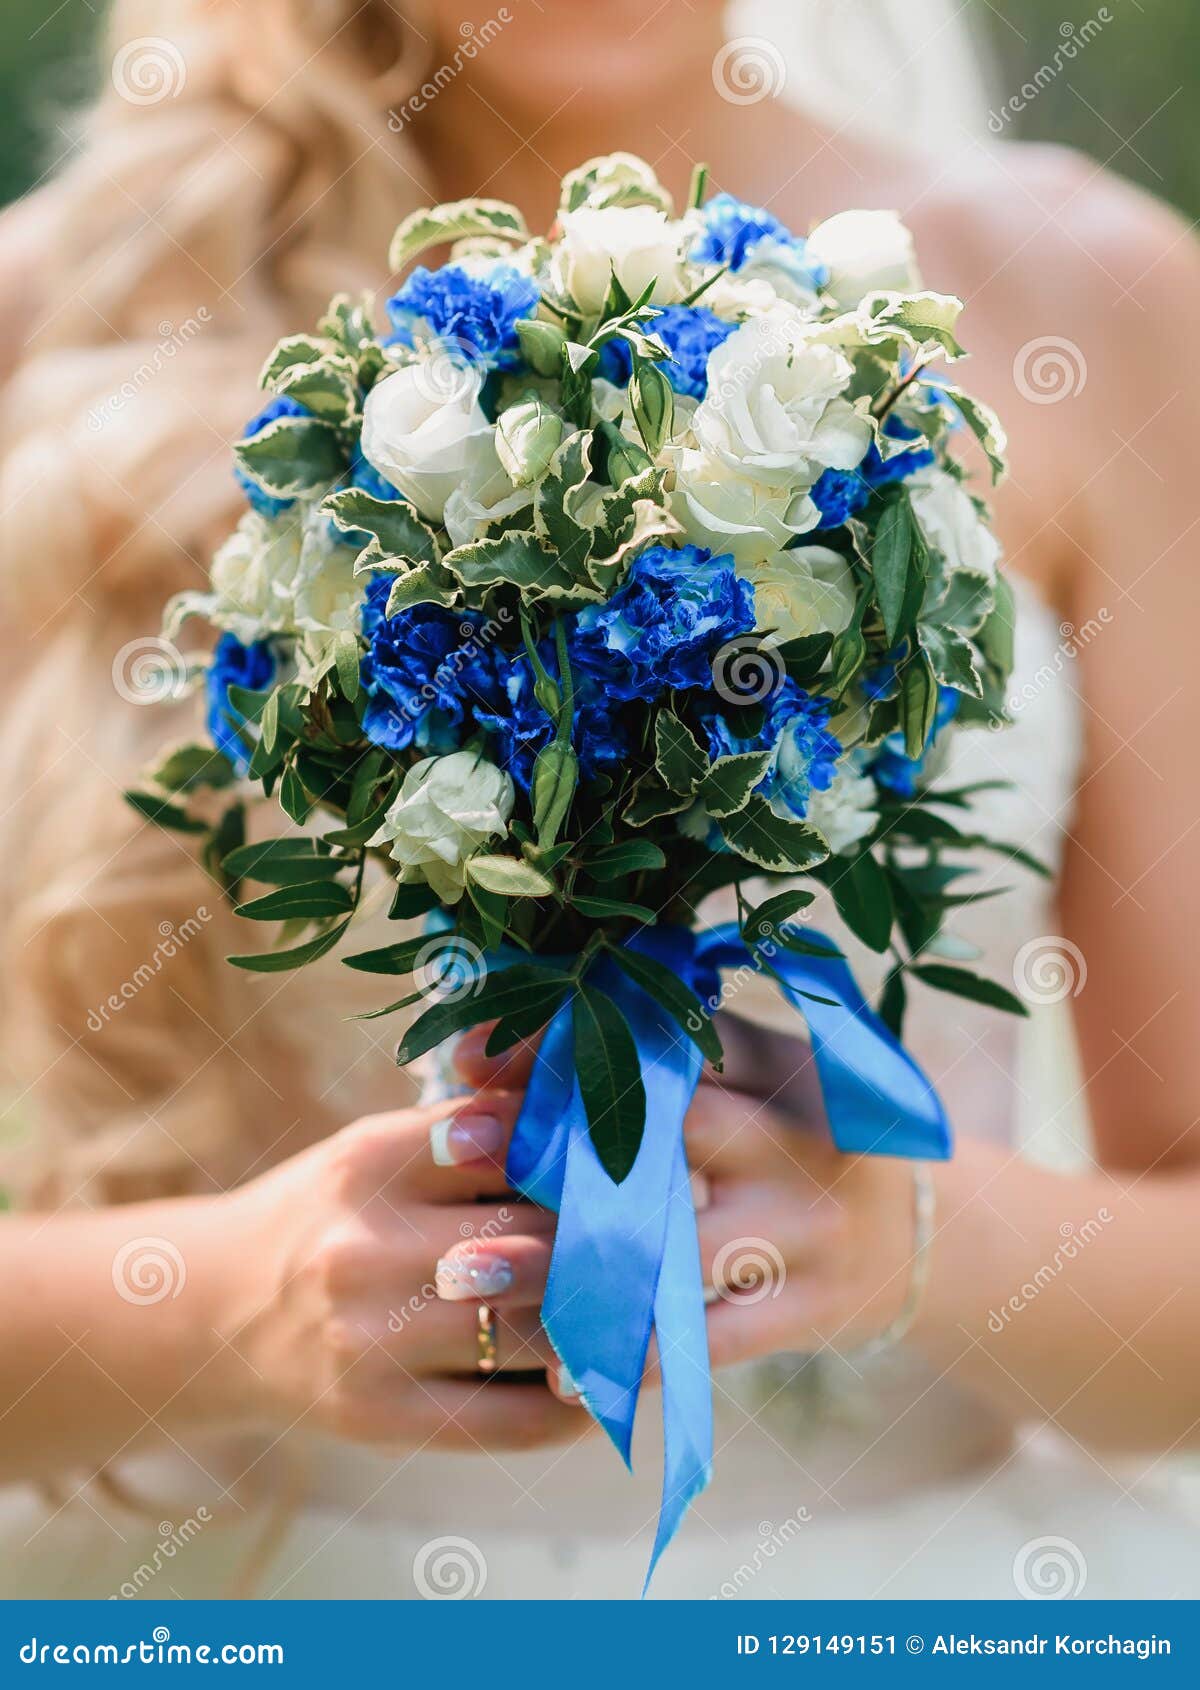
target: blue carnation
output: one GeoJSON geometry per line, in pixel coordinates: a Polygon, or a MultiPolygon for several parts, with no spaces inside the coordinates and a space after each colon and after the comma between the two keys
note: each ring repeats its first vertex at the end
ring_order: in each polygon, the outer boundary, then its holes
{"type": "MultiPolygon", "coordinates": [[[[723,320],[706,308],[675,305],[663,308],[646,326],[667,348],[671,357],[659,365],[674,391],[701,400],[707,391],[707,365],[709,354],[735,331],[737,325],[723,320]]],[[[630,380],[632,364],[630,348],[625,339],[614,337],[605,343],[601,351],[598,373],[616,385],[623,386],[630,380]]]]}
{"type": "MultiPolygon", "coordinates": [[[[276,397],[250,419],[243,430],[242,439],[253,439],[270,423],[280,418],[306,416],[310,414],[306,406],[286,395],[276,397]]],[[[234,471],[235,477],[253,509],[264,517],[273,518],[288,510],[295,502],[293,498],[278,498],[263,491],[237,463],[234,471]]]]}
{"type": "Polygon", "coordinates": [[[919,429],[909,426],[893,413],[886,418],[882,432],[890,439],[901,441],[921,441],[919,445],[883,458],[876,445],[872,443],[860,469],[871,488],[878,488],[907,478],[918,471],[933,464],[936,458],[919,429]]]}
{"type": "Polygon", "coordinates": [[[775,808],[800,819],[806,815],[811,791],[826,791],[832,783],[843,746],[827,726],[834,706],[827,698],[811,695],[789,678],[783,679],[765,705],[761,729],[752,735],[737,735],[723,715],[710,713],[701,718],[712,758],[742,752],[770,750],[773,755],[755,792],[771,801],[775,808]]]}
{"type": "Polygon", "coordinates": [[[872,490],[860,470],[826,469],[811,490],[810,496],[820,512],[820,519],[817,525],[818,530],[834,529],[841,526],[865,506],[872,490]]]}
{"type": "Polygon", "coordinates": [[[889,734],[881,743],[870,762],[869,769],[878,786],[907,801],[913,798],[925,773],[928,756],[942,730],[956,715],[961,702],[960,694],[954,689],[940,685],[934,720],[921,756],[913,759],[906,754],[904,736],[899,733],[889,734]]]}
{"type": "MultiPolygon", "coordinates": [[[[554,738],[554,723],[536,699],[534,670],[525,652],[510,660],[501,678],[502,702],[492,706],[477,703],[472,709],[476,722],[488,732],[495,758],[524,792],[530,788],[536,755],[554,738]]],[[[587,675],[573,675],[575,694],[571,741],[578,755],[581,778],[586,780],[611,770],[630,756],[629,737],[619,719],[619,709],[587,675]]],[[[538,649],[541,662],[553,677],[558,678],[558,666],[552,642],[546,642],[538,649]]]]}
{"type": "Polygon", "coordinates": [[[734,272],[743,268],[763,241],[772,243],[776,262],[786,262],[800,284],[817,291],[828,281],[827,268],[807,259],[807,242],[794,235],[778,218],[763,208],[752,206],[727,193],[715,195],[703,208],[704,230],[690,254],[695,261],[727,265],[734,272]]]}
{"type": "Polygon", "coordinates": [[[276,672],[276,661],[269,644],[263,640],[244,645],[232,633],[224,633],[216,646],[206,674],[207,728],[213,742],[240,774],[246,774],[251,757],[236,729],[247,720],[229,701],[229,687],[234,685],[254,691],[264,690],[272,683],[276,672]]]}
{"type": "Polygon", "coordinates": [[[387,311],[394,330],[393,341],[408,345],[414,344],[414,329],[421,323],[432,336],[449,342],[465,359],[496,369],[512,368],[520,359],[515,324],[520,320],[534,315],[541,295],[534,281],[511,266],[497,263],[481,276],[452,263],[434,272],[419,266],[387,304],[387,311]]]}
{"type": "Polygon", "coordinates": [[[592,677],[612,698],[652,700],[665,690],[710,687],[713,655],[722,645],[755,627],[753,588],[737,574],[732,559],[689,544],[675,550],[658,544],[638,555],[623,586],[604,605],[589,605],[579,612],[570,649],[573,668],[592,677]]]}
{"type": "Polygon", "coordinates": [[[389,576],[375,576],[370,583],[363,605],[362,628],[368,647],[360,672],[368,701],[362,726],[368,740],[397,752],[414,747],[429,754],[441,754],[458,748],[472,703],[492,704],[500,697],[492,644],[476,637],[483,619],[474,613],[448,610],[436,604],[418,604],[387,618],[385,610],[392,583],[389,576]]]}

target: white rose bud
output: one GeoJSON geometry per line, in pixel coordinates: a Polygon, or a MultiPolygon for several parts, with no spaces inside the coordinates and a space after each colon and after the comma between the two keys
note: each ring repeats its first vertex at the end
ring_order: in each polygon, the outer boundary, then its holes
{"type": "Polygon", "coordinates": [[[816,544],[776,552],[767,558],[740,564],[737,572],[754,586],[756,623],[772,642],[783,643],[821,633],[838,634],[848,626],[856,609],[853,575],[844,558],[834,550],[816,544]]]}
{"type": "Polygon", "coordinates": [[[841,212],[816,227],[808,237],[806,258],[824,264],[830,272],[828,290],[843,309],[853,309],[866,294],[877,290],[912,291],[921,287],[912,235],[894,211],[858,211],[841,212]]]}
{"type": "Polygon", "coordinates": [[[491,430],[478,401],[485,373],[477,367],[457,362],[449,353],[433,348],[427,356],[383,379],[369,393],[364,407],[361,449],[369,463],[413,502],[422,517],[441,522],[447,498],[462,479],[472,439],[491,430]]]}
{"type": "Polygon", "coordinates": [[[813,790],[809,796],[805,820],[820,832],[835,855],[844,853],[873,830],[878,820],[878,794],[873,780],[856,769],[850,760],[843,759],[839,763],[830,787],[823,791],[813,790]]]}
{"type": "Polygon", "coordinates": [[[401,880],[426,882],[444,904],[457,903],[465,890],[467,860],[492,837],[505,834],[514,804],[514,785],[508,774],[473,752],[463,751],[422,760],[407,771],[400,791],[371,845],[390,845],[392,858],[401,866],[401,880]]]}
{"type": "Polygon", "coordinates": [[[586,207],[560,215],[561,240],[554,246],[552,265],[555,283],[572,298],[584,316],[595,316],[602,310],[613,272],[630,298],[636,298],[655,280],[654,302],[665,305],[680,300],[685,292],[683,250],[688,234],[683,225],[648,205],[594,209],[586,207]]]}

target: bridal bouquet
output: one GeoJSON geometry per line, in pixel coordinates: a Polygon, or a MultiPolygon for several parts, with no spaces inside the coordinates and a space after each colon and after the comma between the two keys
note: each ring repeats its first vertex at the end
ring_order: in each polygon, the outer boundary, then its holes
{"type": "Polygon", "coordinates": [[[708,1475],[711,1435],[704,1309],[681,1125],[704,1058],[719,1066],[720,970],[766,972],[807,1022],[834,1139],[842,1150],[945,1157],[950,1139],[938,1100],[898,1040],[911,984],[1020,1011],[1009,992],[938,955],[938,934],[980,852],[1003,847],[969,830],[970,790],[937,786],[948,739],[971,726],[999,724],[1012,653],[1012,605],[985,512],[947,443],[967,430],[1000,475],[1004,440],[995,416],[931,366],[958,359],[958,300],[921,287],[909,234],[891,213],[848,211],[799,238],[770,213],[706,191],[702,169],[681,216],[644,162],[614,154],[569,173],[551,233],[531,236],[517,208],[488,199],[437,206],[405,218],[391,243],[391,269],[448,247],[445,264],[411,268],[378,322],[369,299],[336,298],[314,331],[281,340],[261,372],[267,400],[234,449],[248,509],[214,559],[208,591],[183,593],[168,610],[168,639],[193,615],[220,631],[214,650],[189,665],[207,697],[208,739],[168,750],[131,801],[153,822],[202,835],[206,860],[249,921],[278,928],[278,944],[229,959],[241,969],[275,973],[316,961],[346,937],[374,867],[392,879],[397,939],[343,959],[352,969],[410,980],[390,1010],[412,1011],[397,1057],[405,1064],[471,1024],[495,1020],[491,1052],[542,1036],[509,1162],[512,1185],[560,1215],[543,1323],[588,1406],[626,1456],[648,1342],[656,1328],[663,1376],[667,1464],[656,1557],[708,1475]],[[892,961],[877,1011],[867,1007],[841,952],[805,919],[818,888],[826,888],[846,929],[892,961]],[[295,826],[246,844],[246,811],[261,790],[295,826]],[[707,928],[700,908],[721,890],[738,919],[707,928]]]}

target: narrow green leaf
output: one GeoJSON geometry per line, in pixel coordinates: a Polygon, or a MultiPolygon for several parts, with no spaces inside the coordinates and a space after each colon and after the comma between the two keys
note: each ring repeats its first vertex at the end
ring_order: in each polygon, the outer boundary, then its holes
{"type": "Polygon", "coordinates": [[[351,631],[342,631],[337,635],[334,646],[334,655],[340,689],[344,698],[351,702],[357,698],[360,684],[360,656],[357,636],[351,631]]]}
{"type": "Polygon", "coordinates": [[[914,965],[910,971],[928,985],[938,990],[1024,1017],[1028,1017],[1028,1009],[1016,995],[997,983],[962,968],[941,964],[927,963],[914,965]]]}
{"type": "Polygon", "coordinates": [[[554,882],[526,860],[502,855],[477,855],[468,860],[467,869],[469,878],[488,891],[507,897],[528,897],[539,898],[553,895],[554,882]]]}
{"type": "Polygon", "coordinates": [[[615,1183],[621,1183],[632,1170],[644,1131],[646,1100],[636,1045],[623,1014],[610,997],[592,986],[579,985],[573,1002],[574,1046],[577,1077],[587,1115],[590,1135],[599,1160],[615,1183]]]}
{"type": "Polygon", "coordinates": [[[581,914],[600,920],[611,918],[629,918],[646,925],[653,925],[658,919],[656,912],[642,905],[599,896],[577,893],[572,896],[571,906],[581,914]]]}
{"type": "Polygon", "coordinates": [[[489,974],[481,990],[470,997],[434,1003],[405,1033],[397,1052],[397,1065],[404,1066],[462,1028],[519,1012],[532,1011],[534,1005],[558,1007],[573,985],[570,976],[552,968],[522,963],[489,974]]]}
{"type": "Polygon", "coordinates": [[[289,950],[229,956],[225,959],[232,965],[251,972],[269,973],[290,971],[317,960],[335,946],[346,930],[349,922],[343,921],[307,943],[289,950]]]}
{"type": "Polygon", "coordinates": [[[666,856],[659,846],[645,840],[625,840],[603,847],[586,857],[583,866],[593,879],[603,882],[611,881],[629,873],[660,870],[666,866],[666,856]]]}
{"type": "Polygon", "coordinates": [[[828,883],[840,915],[852,932],[870,948],[881,954],[888,950],[894,915],[888,876],[869,850],[864,852],[848,863],[839,860],[828,878],[828,883]]]}
{"type": "Polygon", "coordinates": [[[234,913],[254,920],[288,920],[298,918],[317,919],[347,913],[354,908],[354,899],[349,889],[338,881],[314,880],[284,887],[236,907],[234,913]]]}
{"type": "Polygon", "coordinates": [[[609,953],[625,973],[669,1014],[713,1066],[720,1070],[723,1062],[723,1050],[711,1014],[696,995],[665,965],[628,946],[609,945],[609,953]]]}
{"type": "Polygon", "coordinates": [[[131,790],[124,793],[125,801],[146,820],[166,829],[191,834],[203,834],[209,831],[208,824],[188,815],[186,811],[151,794],[131,790]]]}

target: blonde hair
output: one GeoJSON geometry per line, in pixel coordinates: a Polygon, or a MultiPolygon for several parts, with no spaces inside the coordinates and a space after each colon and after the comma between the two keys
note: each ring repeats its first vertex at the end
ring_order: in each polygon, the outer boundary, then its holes
{"type": "Polygon", "coordinates": [[[227,443],[256,406],[255,375],[274,338],[309,326],[334,291],[380,285],[386,241],[397,219],[425,196],[418,169],[387,120],[422,71],[410,30],[389,0],[119,0],[109,17],[103,93],[80,127],[76,156],[58,178],[0,221],[0,318],[37,299],[0,403],[0,563],[14,697],[0,745],[4,1085],[24,1130],[0,1180],[23,1203],[102,1202],[228,1185],[283,1148],[296,1121],[308,1137],[323,1129],[303,1095],[287,1096],[287,1039],[262,985],[227,967],[222,954],[246,945],[231,934],[219,891],[198,866],[192,842],[140,825],[119,796],[171,729],[161,709],[142,709],[114,661],[155,630],[165,596],[204,579],[210,547],[237,512],[227,443]]]}

